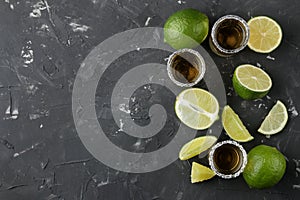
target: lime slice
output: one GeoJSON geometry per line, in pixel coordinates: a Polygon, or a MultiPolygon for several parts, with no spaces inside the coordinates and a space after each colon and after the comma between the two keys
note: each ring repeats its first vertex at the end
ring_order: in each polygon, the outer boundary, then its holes
{"type": "Polygon", "coordinates": [[[259,16],[251,19],[248,22],[249,27],[250,31],[250,35],[248,43],[248,47],[256,52],[263,53],[269,53],[276,49],[278,47],[281,42],[282,38],[282,31],[280,26],[277,22],[270,18],[265,16],[259,16]]]}
{"type": "Polygon", "coordinates": [[[194,183],[201,182],[210,179],[215,176],[215,173],[211,169],[207,167],[202,165],[195,162],[192,163],[191,178],[191,182],[194,183]]]}
{"type": "Polygon", "coordinates": [[[275,134],[283,130],[288,120],[288,115],[287,110],[285,106],[282,102],[278,100],[277,102],[272,108],[268,114],[265,118],[260,127],[258,130],[258,132],[259,132],[266,135],[270,135],[275,134]]]}
{"type": "Polygon", "coordinates": [[[165,42],[171,46],[176,49],[188,48],[192,48],[196,47],[204,41],[208,34],[209,30],[209,21],[208,17],[204,14],[195,9],[192,9],[184,9],[176,12],[169,17],[164,25],[164,38],[165,42]]]}
{"type": "Polygon", "coordinates": [[[186,160],[198,155],[203,152],[210,148],[217,140],[218,139],[214,136],[203,136],[196,138],[185,144],[181,149],[179,153],[179,159],[182,160],[186,160]]]}
{"type": "Polygon", "coordinates": [[[175,104],[175,111],[179,119],[186,125],[191,128],[198,130],[203,130],[208,128],[218,119],[219,105],[217,100],[212,94],[205,90],[197,88],[191,88],[183,91],[177,96],[175,104]]]}
{"type": "Polygon", "coordinates": [[[269,91],[271,89],[272,85],[272,81],[268,74],[261,69],[252,65],[248,64],[244,64],[237,67],[234,73],[232,81],[233,81],[233,86],[237,94],[244,99],[256,99],[264,97],[269,91]]]}
{"type": "Polygon", "coordinates": [[[286,161],[284,155],[280,152],[274,147],[263,145],[259,145],[250,150],[248,154],[248,162],[243,172],[243,176],[247,184],[252,188],[259,188],[259,189],[272,187],[280,181],[284,175],[286,168],[286,161]]]}
{"type": "Polygon", "coordinates": [[[225,130],[229,137],[234,140],[240,142],[247,142],[253,139],[254,139],[250,134],[247,129],[242,122],[238,115],[233,111],[231,107],[227,105],[226,107],[225,105],[222,115],[222,123],[225,130]]]}

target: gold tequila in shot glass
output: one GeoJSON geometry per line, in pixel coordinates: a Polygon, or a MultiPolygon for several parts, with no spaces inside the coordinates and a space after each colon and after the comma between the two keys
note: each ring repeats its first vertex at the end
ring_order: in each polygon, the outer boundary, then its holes
{"type": "Polygon", "coordinates": [[[220,142],[214,145],[211,149],[209,153],[209,164],[212,170],[219,176],[226,179],[234,178],[238,176],[243,172],[245,167],[247,163],[247,154],[243,147],[235,141],[227,140],[226,141],[220,142]]]}
{"type": "Polygon", "coordinates": [[[176,85],[183,87],[191,87],[195,85],[199,82],[201,81],[204,76],[205,72],[205,62],[203,58],[198,51],[196,51],[192,49],[180,49],[169,56],[167,66],[167,71],[170,78],[176,85]]]}
{"type": "Polygon", "coordinates": [[[239,52],[244,49],[247,45],[249,38],[249,28],[246,21],[242,18],[238,16],[234,15],[227,15],[218,19],[213,25],[209,42],[211,50],[219,56],[228,57],[239,52]]]}

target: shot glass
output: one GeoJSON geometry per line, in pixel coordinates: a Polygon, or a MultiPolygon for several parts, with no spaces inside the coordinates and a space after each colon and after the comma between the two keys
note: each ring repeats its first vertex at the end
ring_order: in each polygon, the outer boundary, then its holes
{"type": "Polygon", "coordinates": [[[227,15],[218,19],[214,24],[212,28],[210,37],[209,42],[210,47],[214,53],[220,56],[224,57],[228,57],[237,53],[244,49],[247,45],[249,38],[249,28],[246,21],[242,18],[238,16],[234,15],[227,15]]]}
{"type": "Polygon", "coordinates": [[[205,73],[206,68],[205,67],[205,62],[203,58],[198,51],[196,51],[192,49],[180,49],[169,56],[167,64],[167,71],[170,78],[176,85],[183,87],[191,87],[195,85],[200,82],[203,78],[205,73]]]}
{"type": "Polygon", "coordinates": [[[237,177],[243,172],[245,167],[247,163],[247,154],[243,147],[241,145],[234,141],[228,140],[217,143],[210,150],[208,160],[209,158],[209,164],[211,168],[216,174],[216,175],[225,179],[228,179],[237,177]]]}

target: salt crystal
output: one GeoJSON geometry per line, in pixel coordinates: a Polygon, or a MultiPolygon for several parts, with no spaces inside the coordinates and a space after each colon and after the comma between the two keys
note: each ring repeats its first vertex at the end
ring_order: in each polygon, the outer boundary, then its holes
{"type": "Polygon", "coordinates": [[[125,104],[120,104],[119,106],[119,110],[128,114],[130,114],[131,111],[127,108],[125,104]]]}
{"type": "Polygon", "coordinates": [[[296,106],[293,106],[289,108],[288,111],[292,113],[292,117],[297,117],[299,114],[295,107],[296,106]]]}
{"type": "Polygon", "coordinates": [[[266,58],[270,60],[275,60],[275,58],[270,56],[269,54],[266,58]]]}
{"type": "Polygon", "coordinates": [[[148,17],[145,23],[145,26],[148,26],[151,19],[151,17],[148,17]]]}
{"type": "Polygon", "coordinates": [[[181,5],[181,4],[185,4],[187,2],[180,0],[178,0],[177,3],[181,5]]]}
{"type": "Polygon", "coordinates": [[[300,185],[293,185],[293,189],[300,189],[300,185]]]}

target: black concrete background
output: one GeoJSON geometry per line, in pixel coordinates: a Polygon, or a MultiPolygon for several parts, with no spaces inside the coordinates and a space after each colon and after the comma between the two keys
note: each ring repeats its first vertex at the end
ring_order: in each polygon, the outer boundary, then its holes
{"type": "MultiPolygon", "coordinates": [[[[0,0],[0,7],[0,200],[72,199],[135,200],[154,200],[158,199],[175,200],[222,199],[300,199],[300,177],[299,173],[300,159],[300,121],[298,117],[300,96],[299,90],[300,86],[299,53],[300,2],[295,0],[250,0],[246,1],[236,0],[187,0],[183,1],[169,0],[50,0],[34,1],[0,0]],[[279,22],[283,31],[283,39],[280,47],[270,54],[259,54],[247,49],[233,57],[226,59],[215,56],[210,50],[206,40],[202,46],[210,53],[220,70],[226,87],[228,104],[234,108],[256,139],[243,145],[248,150],[260,143],[276,146],[287,158],[286,174],[280,183],[269,189],[259,190],[249,189],[242,177],[230,180],[216,178],[201,184],[191,184],[189,179],[190,173],[190,163],[178,161],[161,170],[144,174],[128,174],[110,169],[92,157],[81,143],[74,126],[71,105],[72,86],[79,66],[90,51],[101,42],[112,35],[130,29],[144,26],[147,19],[151,17],[148,26],[162,27],[169,14],[184,8],[195,8],[207,14],[210,20],[210,25],[221,16],[227,14],[236,14],[248,20],[253,16],[267,15],[279,22]],[[232,89],[231,76],[235,67],[245,62],[260,66],[269,73],[273,81],[273,88],[266,98],[256,101],[245,101],[235,95],[232,89]],[[256,131],[263,118],[277,99],[283,100],[289,110],[289,121],[283,132],[270,138],[260,135],[256,131]]],[[[126,63],[126,56],[118,62],[126,63]]],[[[220,140],[229,138],[223,134],[220,140]]],[[[163,52],[158,59],[163,61],[163,52]]],[[[107,109],[95,106],[98,109],[107,109]]],[[[197,161],[205,163],[202,159],[197,161]]]]}

